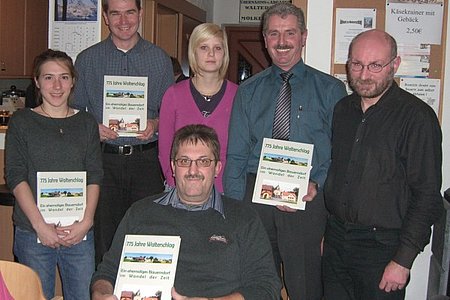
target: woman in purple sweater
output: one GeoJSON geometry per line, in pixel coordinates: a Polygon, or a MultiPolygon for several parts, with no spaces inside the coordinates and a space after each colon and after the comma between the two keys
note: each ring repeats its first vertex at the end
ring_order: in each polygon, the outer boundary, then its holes
{"type": "MultiPolygon", "coordinates": [[[[226,152],[228,140],[228,128],[234,97],[238,86],[225,78],[229,62],[228,46],[226,33],[217,25],[210,23],[204,23],[197,26],[193,31],[190,37],[188,51],[189,63],[194,75],[190,80],[185,80],[171,86],[166,92],[162,100],[159,125],[159,158],[167,186],[174,187],[175,183],[170,164],[170,153],[173,136],[177,129],[189,124],[203,124],[215,129],[218,135],[221,147],[220,158],[224,167],[226,163],[226,152]]],[[[222,170],[216,178],[215,187],[219,192],[223,193],[222,178],[222,170]]]]}

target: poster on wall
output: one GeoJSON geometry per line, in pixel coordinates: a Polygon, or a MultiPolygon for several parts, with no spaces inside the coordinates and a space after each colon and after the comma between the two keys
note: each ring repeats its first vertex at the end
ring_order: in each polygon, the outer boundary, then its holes
{"type": "Polygon", "coordinates": [[[421,77],[425,78],[429,76],[431,48],[429,44],[406,44],[401,43],[397,44],[398,54],[401,58],[401,62],[399,67],[396,73],[396,76],[403,77],[403,76],[410,77],[421,77]]]}
{"type": "Polygon", "coordinates": [[[440,79],[434,79],[412,78],[400,78],[400,87],[411,93],[425,102],[433,109],[437,116],[439,116],[439,108],[440,100],[439,102],[440,88],[440,79]]]}
{"type": "Polygon", "coordinates": [[[372,8],[368,9],[339,8],[336,9],[335,53],[334,60],[334,64],[345,64],[348,56],[348,48],[351,41],[357,34],[372,29],[376,28],[376,9],[372,8]]]}
{"type": "Polygon", "coordinates": [[[239,23],[260,23],[262,15],[265,10],[274,4],[281,2],[293,2],[289,0],[240,0],[240,12],[239,23]]]}
{"type": "Polygon", "coordinates": [[[434,44],[439,46],[441,42],[443,15],[444,8],[443,0],[424,0],[419,2],[412,0],[386,0],[386,31],[394,37],[398,43],[434,44]]]}
{"type": "Polygon", "coordinates": [[[100,41],[101,37],[101,11],[101,0],[49,0],[49,29],[48,44],[49,48],[66,52],[74,61],[77,55],[83,50],[100,41]]]}

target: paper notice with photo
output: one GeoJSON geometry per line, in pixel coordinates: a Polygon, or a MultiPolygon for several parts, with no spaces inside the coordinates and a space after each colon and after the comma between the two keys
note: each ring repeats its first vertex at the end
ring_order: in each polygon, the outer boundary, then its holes
{"type": "Polygon", "coordinates": [[[147,97],[148,77],[116,76],[104,76],[103,113],[103,124],[119,134],[119,136],[137,136],[140,132],[145,130],[147,125],[147,97]]]}
{"type": "Polygon", "coordinates": [[[335,28],[334,59],[334,64],[346,64],[348,57],[348,48],[353,38],[360,33],[369,30],[376,28],[376,9],[372,8],[336,8],[335,28]]]}
{"type": "Polygon", "coordinates": [[[78,172],[37,172],[37,206],[46,223],[53,224],[57,226],[67,226],[72,224],[76,221],[82,220],[86,207],[86,171],[78,172]]]}
{"type": "Polygon", "coordinates": [[[178,259],[180,244],[181,240],[179,236],[132,235],[126,235],[124,241],[118,272],[115,285],[114,294],[119,299],[137,299],[134,297],[141,297],[138,299],[150,299],[171,300],[171,288],[173,287],[178,259]]]}
{"type": "Polygon", "coordinates": [[[306,195],[309,181],[313,151],[313,145],[311,144],[264,138],[260,158],[252,202],[261,204],[272,205],[284,205],[295,209],[304,210],[306,205],[302,198],[306,195]]]}

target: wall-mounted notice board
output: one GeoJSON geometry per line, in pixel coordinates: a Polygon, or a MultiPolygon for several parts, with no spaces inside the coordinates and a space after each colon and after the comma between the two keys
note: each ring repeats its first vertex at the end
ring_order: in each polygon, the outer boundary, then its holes
{"type": "Polygon", "coordinates": [[[367,1],[353,0],[334,0],[333,7],[333,20],[331,70],[332,74],[346,82],[346,62],[348,51],[348,44],[357,33],[374,28],[385,30],[396,38],[402,62],[396,75],[395,80],[404,88],[412,92],[432,106],[441,120],[443,87],[444,65],[446,42],[448,0],[432,0],[426,1],[404,0],[371,0],[367,1]]]}

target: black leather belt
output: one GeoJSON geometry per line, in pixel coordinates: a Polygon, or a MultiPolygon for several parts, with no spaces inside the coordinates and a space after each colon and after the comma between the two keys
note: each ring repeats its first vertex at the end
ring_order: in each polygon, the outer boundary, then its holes
{"type": "Polygon", "coordinates": [[[117,154],[124,155],[131,155],[136,152],[141,152],[153,149],[157,146],[157,141],[154,141],[146,144],[134,145],[116,145],[105,143],[101,143],[101,148],[103,153],[117,154]]]}

